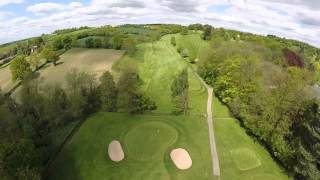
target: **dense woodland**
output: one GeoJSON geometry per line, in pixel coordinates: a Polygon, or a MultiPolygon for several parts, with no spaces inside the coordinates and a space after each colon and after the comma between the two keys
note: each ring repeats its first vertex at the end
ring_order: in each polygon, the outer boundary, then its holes
{"type": "MultiPolygon", "coordinates": [[[[251,135],[267,147],[274,158],[296,179],[320,179],[320,120],[318,96],[313,89],[319,81],[320,63],[320,50],[307,44],[270,35],[262,36],[219,28],[214,28],[208,25],[193,24],[186,27],[178,25],[124,25],[116,27],[106,26],[95,28],[86,27],[58,30],[51,34],[10,44],[11,48],[0,52],[0,60],[5,61],[11,61],[10,67],[14,81],[22,81],[21,102],[15,102],[5,91],[0,98],[0,176],[10,179],[42,179],[45,175],[46,165],[58,149],[50,136],[52,132],[73,122],[81,122],[92,113],[100,111],[136,113],[140,114],[157,108],[156,104],[139,89],[143,82],[139,77],[138,68],[131,64],[118,70],[119,76],[116,80],[110,72],[106,72],[97,80],[94,75],[74,69],[70,71],[66,77],[67,88],[58,85],[44,84],[36,78],[38,69],[44,64],[49,63],[57,64],[60,54],[74,47],[122,49],[129,55],[134,53],[138,43],[157,41],[162,35],[179,33],[183,36],[191,31],[202,31],[202,39],[211,45],[200,56],[200,60],[196,62],[195,57],[189,58],[190,63],[196,64],[199,73],[207,83],[214,87],[214,91],[219,99],[228,106],[233,114],[247,131],[251,135]]],[[[188,70],[183,70],[171,84],[172,101],[175,105],[172,113],[179,114],[187,114],[188,106],[188,70]]],[[[185,58],[191,56],[186,50],[177,46],[177,51],[185,58]]],[[[171,44],[176,47],[176,38],[171,38],[171,44]]]]}

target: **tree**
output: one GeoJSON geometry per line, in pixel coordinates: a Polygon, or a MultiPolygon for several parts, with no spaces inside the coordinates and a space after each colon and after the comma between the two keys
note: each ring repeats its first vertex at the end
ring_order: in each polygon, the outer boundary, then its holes
{"type": "Polygon", "coordinates": [[[74,119],[81,118],[82,118],[91,113],[96,111],[98,109],[99,105],[98,86],[94,75],[84,72],[80,72],[76,69],[71,69],[67,75],[66,74],[67,89],[69,101],[69,109],[71,113],[71,115],[74,119]]]}
{"type": "Polygon", "coordinates": [[[102,42],[100,38],[95,38],[93,43],[95,48],[101,48],[102,46],[102,42]]]}
{"type": "Polygon", "coordinates": [[[186,28],[182,28],[181,32],[179,33],[182,35],[187,35],[188,33],[188,29],[186,28]]]}
{"type": "Polygon", "coordinates": [[[76,38],[72,38],[71,45],[71,47],[78,47],[79,46],[78,39],[76,38]]]}
{"type": "Polygon", "coordinates": [[[142,82],[138,74],[135,69],[125,69],[120,77],[118,84],[118,93],[119,91],[118,100],[118,108],[120,112],[126,112],[134,114],[140,114],[145,112],[146,111],[151,111],[156,109],[157,107],[155,103],[148,97],[147,97],[139,91],[139,88],[142,82]]]}
{"type": "Polygon", "coordinates": [[[57,63],[57,62],[60,58],[57,52],[52,49],[52,48],[47,46],[47,47],[44,48],[41,53],[43,58],[44,58],[48,61],[46,62],[52,62],[55,67],[57,63]]]}
{"type": "Polygon", "coordinates": [[[115,34],[111,40],[111,44],[113,49],[121,49],[121,47],[123,42],[123,38],[121,34],[115,34]]]}
{"type": "Polygon", "coordinates": [[[174,108],[175,108],[173,112],[177,114],[184,113],[182,114],[186,115],[189,107],[188,102],[189,104],[188,89],[189,91],[188,74],[188,70],[186,69],[184,69],[172,83],[171,88],[171,93],[172,91],[171,98],[172,96],[172,101],[174,104],[174,108]]]}
{"type": "Polygon", "coordinates": [[[213,28],[209,25],[204,25],[203,28],[203,39],[206,40],[210,40],[212,29],[213,28]]]}
{"type": "Polygon", "coordinates": [[[101,108],[103,111],[112,112],[116,111],[117,107],[117,90],[116,85],[113,79],[113,76],[107,70],[100,78],[100,83],[99,90],[100,94],[101,108]]]}
{"type": "Polygon", "coordinates": [[[21,80],[23,79],[32,72],[30,66],[30,64],[26,61],[25,56],[18,56],[14,59],[13,59],[11,64],[10,65],[10,69],[12,74],[12,78],[14,81],[17,80],[21,80]]]}
{"type": "Polygon", "coordinates": [[[94,46],[94,42],[93,38],[89,38],[85,40],[85,46],[88,48],[93,48],[94,46]]]}
{"type": "Polygon", "coordinates": [[[297,147],[295,163],[293,164],[293,168],[297,179],[320,179],[320,172],[319,168],[320,162],[319,163],[320,155],[320,125],[319,118],[320,120],[319,103],[311,101],[306,107],[303,113],[298,116],[299,120],[293,127],[294,137],[293,146],[297,147]]]}
{"type": "Polygon", "coordinates": [[[133,54],[136,50],[136,41],[135,43],[134,39],[130,38],[127,38],[123,41],[122,46],[121,48],[125,50],[127,50],[125,51],[129,54],[133,54]]]}
{"type": "Polygon", "coordinates": [[[29,56],[29,61],[32,67],[32,69],[37,70],[41,62],[41,54],[37,53],[34,53],[29,56]]]}
{"type": "Polygon", "coordinates": [[[176,46],[176,41],[175,36],[172,36],[171,39],[171,45],[176,46]]]}

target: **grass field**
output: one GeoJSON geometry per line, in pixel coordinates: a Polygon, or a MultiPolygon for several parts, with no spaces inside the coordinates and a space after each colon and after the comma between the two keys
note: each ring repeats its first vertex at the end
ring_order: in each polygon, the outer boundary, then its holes
{"type": "Polygon", "coordinates": [[[202,130],[206,122],[198,120],[191,117],[169,116],[139,115],[135,116],[117,113],[98,113],[88,119],[71,141],[65,148],[52,167],[49,179],[57,179],[61,180],[66,179],[107,179],[122,180],[126,179],[135,180],[140,180],[144,179],[148,180],[155,179],[159,180],[176,179],[186,180],[190,179],[212,179],[210,171],[209,151],[207,143],[203,143],[207,138],[207,132],[202,130]],[[178,170],[171,161],[169,156],[170,150],[177,147],[182,147],[187,149],[193,161],[193,166],[187,171],[178,170]],[[119,163],[112,162],[108,157],[107,150],[108,144],[114,139],[118,139],[123,145],[125,155],[125,159],[119,163]]]}
{"type": "Polygon", "coordinates": [[[68,51],[61,56],[57,66],[53,66],[51,62],[48,64],[39,71],[41,79],[42,77],[45,83],[63,83],[65,80],[65,76],[73,67],[81,71],[97,74],[95,75],[99,76],[104,72],[111,69],[112,64],[115,60],[120,59],[123,54],[123,51],[114,50],[110,49],[94,49],[76,48],[68,51]]]}
{"type": "Polygon", "coordinates": [[[187,50],[189,53],[189,57],[191,57],[193,59],[197,59],[201,58],[209,47],[209,43],[201,39],[201,34],[196,32],[193,32],[193,33],[186,35],[175,34],[177,46],[187,50]]]}
{"type": "MultiPolygon", "coordinates": [[[[51,180],[79,179],[92,180],[100,179],[121,180],[127,179],[134,180],[148,180],[152,179],[163,180],[192,180],[196,179],[200,180],[213,179],[209,145],[207,121],[205,115],[206,111],[207,95],[206,89],[202,86],[190,69],[189,72],[189,84],[190,112],[188,116],[175,116],[171,115],[172,108],[170,86],[174,78],[183,68],[188,67],[187,63],[183,60],[170,43],[171,35],[163,37],[160,41],[138,45],[138,52],[132,57],[125,56],[115,64],[116,68],[135,62],[139,68],[139,73],[144,83],[142,89],[156,102],[158,107],[157,111],[143,115],[131,115],[119,113],[98,113],[89,118],[70,141],[66,145],[51,167],[49,176],[51,180]],[[193,162],[191,169],[184,171],[178,170],[170,159],[169,154],[171,150],[178,147],[184,148],[189,152],[193,162]],[[107,152],[108,144],[114,139],[119,140],[122,144],[126,158],[118,164],[109,160],[107,152]]],[[[233,118],[229,117],[228,110],[215,99],[213,107],[214,115],[214,121],[221,172],[221,179],[231,180],[244,179],[287,179],[285,175],[262,146],[251,139],[233,118]]]]}
{"type": "Polygon", "coordinates": [[[256,141],[246,134],[245,130],[241,127],[238,121],[230,116],[229,112],[227,107],[220,103],[218,99],[214,97],[213,105],[214,125],[220,163],[221,173],[221,179],[231,180],[235,179],[256,180],[282,180],[289,179],[282,170],[271,157],[267,150],[256,141]]]}

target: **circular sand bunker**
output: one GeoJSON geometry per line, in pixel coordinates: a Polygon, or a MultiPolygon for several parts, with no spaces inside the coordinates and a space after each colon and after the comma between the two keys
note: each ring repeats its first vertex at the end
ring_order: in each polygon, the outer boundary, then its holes
{"type": "Polygon", "coordinates": [[[175,128],[166,123],[155,121],[148,122],[144,122],[136,125],[131,128],[127,133],[125,137],[125,141],[124,142],[127,150],[128,156],[136,160],[141,161],[149,161],[152,159],[157,159],[157,157],[160,161],[170,145],[176,141],[178,135],[175,128]]]}
{"type": "Polygon", "coordinates": [[[109,158],[113,161],[118,162],[124,159],[124,153],[121,145],[119,141],[115,140],[114,140],[109,144],[108,148],[108,152],[109,158]]]}
{"type": "Polygon", "coordinates": [[[192,166],[192,162],[191,158],[189,154],[185,149],[179,148],[171,151],[170,156],[172,160],[178,169],[184,170],[188,169],[192,166]]]}

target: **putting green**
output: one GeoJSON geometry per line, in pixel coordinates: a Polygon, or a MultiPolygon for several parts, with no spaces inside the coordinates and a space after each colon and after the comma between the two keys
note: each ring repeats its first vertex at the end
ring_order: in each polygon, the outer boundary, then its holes
{"type": "Polygon", "coordinates": [[[231,155],[239,170],[245,171],[248,170],[255,168],[261,165],[261,161],[260,160],[255,153],[255,152],[247,148],[238,148],[240,149],[231,150],[231,155]]]}
{"type": "Polygon", "coordinates": [[[125,139],[125,148],[127,148],[128,156],[137,160],[144,161],[154,159],[158,157],[163,158],[161,155],[166,152],[168,147],[177,140],[177,132],[174,128],[167,124],[160,122],[148,122],[139,124],[134,127],[126,134],[125,139]],[[136,145],[139,144],[139,146],[136,145]]]}

